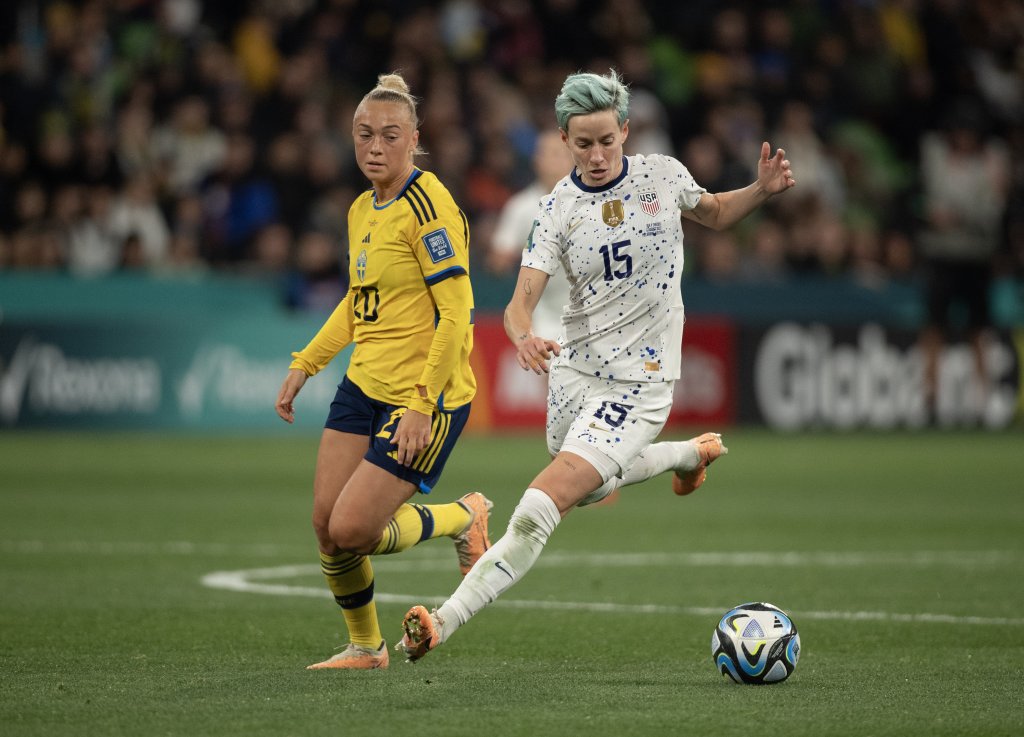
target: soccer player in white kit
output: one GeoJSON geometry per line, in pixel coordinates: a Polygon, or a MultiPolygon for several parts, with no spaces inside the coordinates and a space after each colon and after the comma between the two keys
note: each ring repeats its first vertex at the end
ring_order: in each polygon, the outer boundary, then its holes
{"type": "MultiPolygon", "coordinates": [[[[504,272],[521,263],[521,256],[531,233],[539,203],[574,166],[557,129],[544,130],[538,135],[533,156],[534,181],[511,197],[502,208],[492,236],[490,258],[497,271],[504,272]]],[[[535,333],[557,340],[561,327],[562,308],[568,303],[570,290],[563,271],[552,275],[531,317],[535,333]]]]}
{"type": "Polygon", "coordinates": [[[684,316],[680,285],[683,263],[682,216],[717,230],[729,228],[769,199],[796,184],[784,151],[763,143],[754,184],[715,195],[700,187],[680,162],[666,155],[623,156],[623,144],[628,135],[628,90],[613,70],[607,75],[580,73],[568,76],[555,103],[557,121],[575,168],[543,199],[505,319],[506,332],[517,348],[517,358],[523,369],[546,372],[550,361],[547,440],[553,461],[537,475],[513,512],[506,533],[476,563],[450,598],[432,613],[419,604],[410,609],[403,622],[404,634],[398,648],[413,662],[448,639],[454,631],[519,580],[532,567],[557,524],[575,507],[597,501],[618,488],[673,469],[676,494],[687,494],[702,484],[708,464],[725,452],[719,434],[707,433],[686,442],[654,442],[669,416],[674,382],[679,376],[684,316]],[[570,302],[563,312],[564,345],[533,333],[531,317],[549,277],[561,264],[571,284],[570,302]]]}

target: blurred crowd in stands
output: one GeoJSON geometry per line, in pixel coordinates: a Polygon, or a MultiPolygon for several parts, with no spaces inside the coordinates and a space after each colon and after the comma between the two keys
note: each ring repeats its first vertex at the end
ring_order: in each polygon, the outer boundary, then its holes
{"type": "Polygon", "coordinates": [[[914,278],[930,258],[964,259],[1018,278],[1024,273],[1024,5],[1017,0],[666,0],[451,0],[429,3],[410,0],[63,0],[9,1],[0,7],[0,269],[60,269],[86,277],[130,268],[188,275],[212,269],[271,275],[286,281],[289,305],[331,309],[344,290],[345,212],[365,185],[353,160],[349,126],[355,106],[380,73],[399,69],[421,99],[421,167],[436,172],[471,219],[474,267],[502,272],[515,266],[489,256],[491,234],[505,202],[534,179],[531,157],[539,133],[554,127],[553,99],[568,72],[619,70],[633,92],[627,153],[668,153],[678,157],[710,192],[731,189],[752,182],[761,140],[788,151],[799,187],[730,233],[714,233],[687,222],[687,277],[726,282],[781,280],[804,274],[855,279],[870,286],[914,278]]]}

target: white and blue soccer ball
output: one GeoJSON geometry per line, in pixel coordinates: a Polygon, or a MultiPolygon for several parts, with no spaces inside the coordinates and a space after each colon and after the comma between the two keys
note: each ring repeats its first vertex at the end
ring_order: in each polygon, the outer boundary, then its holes
{"type": "Polygon", "coordinates": [[[778,607],[765,602],[750,602],[730,609],[720,620],[711,639],[711,650],[716,669],[737,683],[746,684],[768,684],[782,682],[791,675],[797,664],[800,654],[800,637],[792,619],[778,607]]]}

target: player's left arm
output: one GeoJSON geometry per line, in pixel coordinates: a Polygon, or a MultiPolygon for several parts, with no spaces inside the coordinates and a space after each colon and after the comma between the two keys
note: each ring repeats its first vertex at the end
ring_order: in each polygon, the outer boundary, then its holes
{"type": "Polygon", "coordinates": [[[462,358],[462,349],[472,324],[473,300],[470,278],[463,273],[438,282],[429,288],[437,309],[438,317],[426,362],[407,404],[407,409],[395,430],[392,441],[397,445],[398,462],[408,465],[430,441],[431,419],[441,394],[462,358]]]}
{"type": "Polygon", "coordinates": [[[756,181],[744,188],[715,194],[704,192],[696,205],[692,210],[682,212],[684,217],[716,230],[721,230],[731,227],[762,205],[773,196],[783,192],[796,184],[792,174],[790,162],[785,157],[785,151],[779,148],[773,157],[768,141],[762,143],[761,156],[758,162],[758,175],[756,181]]]}
{"type": "Polygon", "coordinates": [[[421,229],[414,244],[436,312],[436,323],[427,358],[408,408],[430,415],[437,405],[439,397],[462,359],[462,350],[472,324],[474,303],[469,271],[469,239],[468,222],[450,197],[445,200],[438,196],[435,201],[441,216],[436,222],[421,229]],[[443,223],[443,227],[438,230],[438,223],[443,223]]]}
{"type": "Polygon", "coordinates": [[[438,219],[421,225],[412,238],[412,245],[423,270],[426,282],[437,312],[437,318],[426,362],[407,402],[407,410],[396,427],[392,440],[397,445],[397,460],[408,465],[429,442],[432,414],[437,407],[440,395],[462,359],[462,350],[471,327],[474,303],[471,284],[468,273],[468,225],[465,217],[450,198],[436,197],[432,203],[441,214],[438,219]]]}
{"type": "Polygon", "coordinates": [[[462,348],[472,325],[473,299],[471,284],[468,274],[462,273],[433,284],[430,289],[437,311],[437,322],[425,365],[416,386],[416,397],[410,402],[410,408],[429,414],[436,407],[439,396],[455,370],[462,357],[462,348]]]}

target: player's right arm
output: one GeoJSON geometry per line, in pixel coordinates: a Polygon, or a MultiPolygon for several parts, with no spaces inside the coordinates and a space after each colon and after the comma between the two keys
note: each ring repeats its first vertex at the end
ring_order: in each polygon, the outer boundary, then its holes
{"type": "Polygon", "coordinates": [[[294,411],[293,402],[307,379],[320,371],[343,349],[352,342],[353,330],[352,291],[349,291],[315,336],[302,351],[292,353],[293,360],[278,395],[275,408],[280,417],[291,424],[294,420],[294,411]]]}
{"type": "Polygon", "coordinates": [[[289,369],[278,395],[275,405],[275,410],[281,418],[290,424],[294,423],[294,400],[309,376],[300,369],[289,369]]]}
{"type": "Polygon", "coordinates": [[[313,376],[321,370],[343,349],[351,343],[354,329],[353,322],[352,290],[350,290],[318,332],[302,351],[292,353],[293,361],[289,368],[303,370],[307,376],[313,376]]]}
{"type": "Polygon", "coordinates": [[[560,346],[556,341],[536,336],[532,333],[532,316],[550,277],[546,272],[523,265],[520,270],[513,296],[504,313],[504,325],[507,335],[517,349],[517,361],[522,368],[540,374],[547,371],[547,362],[552,356],[560,354],[560,346]]]}

